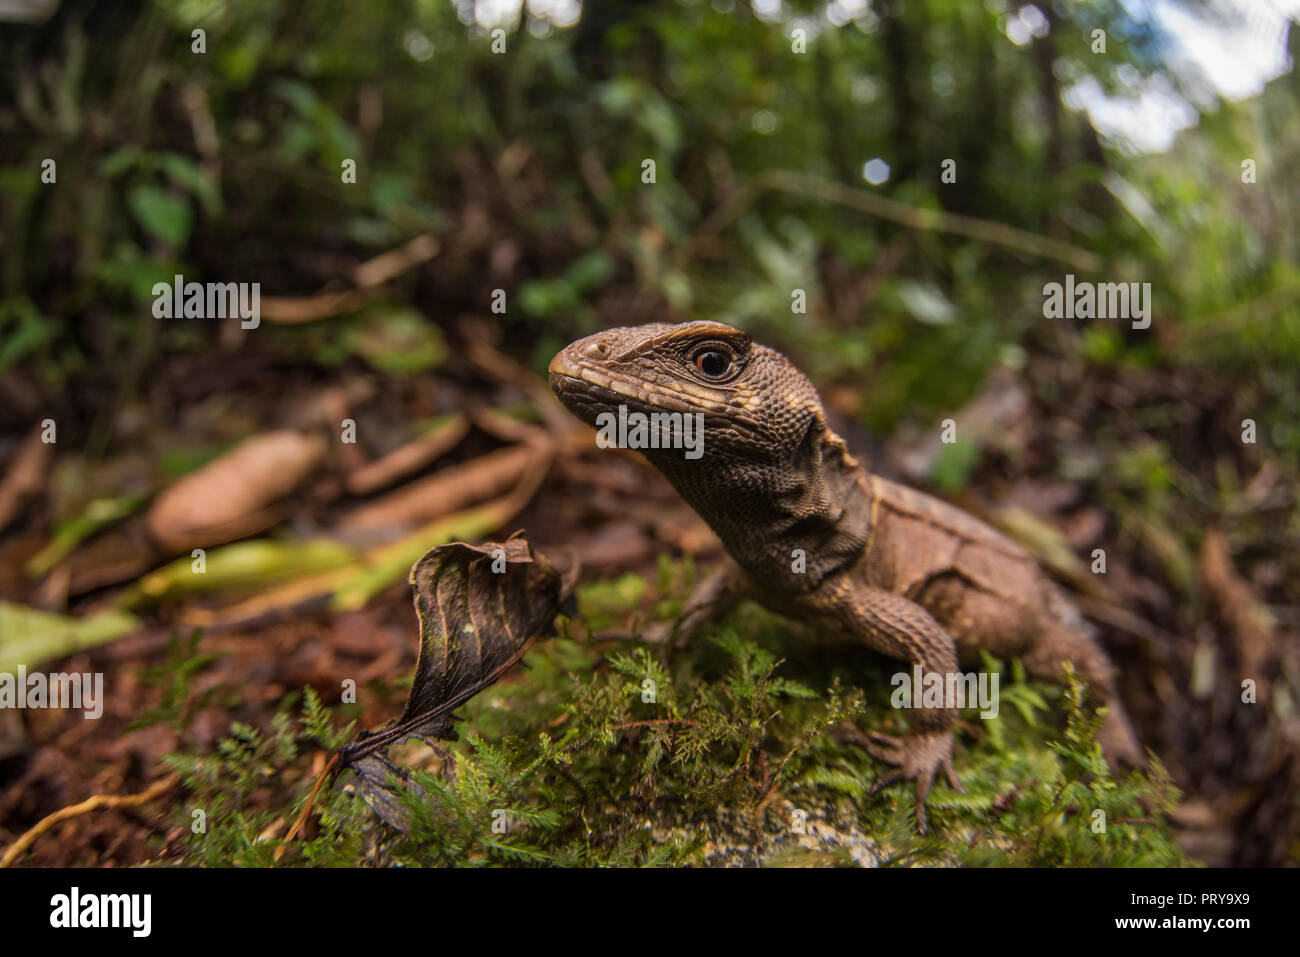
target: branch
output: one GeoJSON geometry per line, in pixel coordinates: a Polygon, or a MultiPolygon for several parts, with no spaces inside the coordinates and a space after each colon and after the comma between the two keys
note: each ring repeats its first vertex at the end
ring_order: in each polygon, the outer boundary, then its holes
{"type": "Polygon", "coordinates": [[[156,782],[143,792],[125,796],[95,795],[78,804],[66,807],[47,816],[18,838],[0,859],[0,868],[6,868],[12,865],[38,838],[61,822],[100,808],[111,808],[132,807],[148,803],[172,788],[179,781],[175,774],[156,782]]]}
{"type": "Polygon", "coordinates": [[[698,231],[693,243],[722,231],[762,194],[772,190],[813,197],[841,205],[918,230],[952,233],[1039,257],[1064,262],[1081,271],[1096,271],[1102,264],[1101,256],[1079,246],[1039,235],[1002,223],[959,214],[913,206],[812,174],[789,170],[769,169],[761,173],[742,188],[726,203],[707,218],[698,231]]]}

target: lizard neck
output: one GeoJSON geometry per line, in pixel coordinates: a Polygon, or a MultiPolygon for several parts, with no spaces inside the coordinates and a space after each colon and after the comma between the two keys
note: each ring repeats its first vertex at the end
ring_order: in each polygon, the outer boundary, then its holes
{"type": "Polygon", "coordinates": [[[828,428],[819,409],[796,448],[774,451],[756,459],[707,454],[702,461],[692,462],[660,454],[652,460],[717,535],[733,559],[757,581],[789,595],[815,590],[825,578],[860,558],[870,530],[871,492],[867,472],[848,451],[843,441],[828,428]]]}

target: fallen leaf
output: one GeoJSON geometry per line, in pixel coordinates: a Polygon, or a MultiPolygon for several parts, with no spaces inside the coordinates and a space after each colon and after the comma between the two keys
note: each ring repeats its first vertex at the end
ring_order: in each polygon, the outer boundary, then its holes
{"type": "Polygon", "coordinates": [[[259,530],[248,525],[249,519],[264,514],[262,526],[278,517],[278,512],[262,510],[290,492],[320,464],[326,452],[326,443],[320,436],[282,429],[248,438],[214,461],[175,483],[161,494],[146,515],[146,525],[153,538],[173,553],[218,543],[259,530]]]}
{"type": "Polygon", "coordinates": [[[344,484],[349,493],[355,495],[367,495],[380,489],[433,462],[459,443],[469,429],[469,420],[463,413],[456,413],[436,425],[427,433],[348,474],[344,484]]]}
{"type": "Polygon", "coordinates": [[[352,565],[357,562],[358,554],[344,544],[323,539],[302,542],[282,542],[263,540],[241,542],[210,550],[204,558],[204,574],[196,574],[191,557],[183,557],[141,578],[119,600],[125,608],[139,603],[230,589],[246,589],[263,587],[352,565]]]}
{"type": "Polygon", "coordinates": [[[60,561],[82,541],[92,536],[104,528],[131,515],[146,501],[148,496],[142,493],[131,493],[123,496],[95,499],[77,516],[58,525],[49,543],[26,563],[25,570],[33,577],[44,575],[60,561]]]}
{"type": "Polygon", "coordinates": [[[44,662],[64,657],[72,653],[109,642],[140,627],[138,620],[123,611],[110,609],[81,618],[77,618],[41,611],[18,604],[0,600],[0,672],[14,673],[20,664],[31,670],[44,662]]]}
{"type": "Polygon", "coordinates": [[[540,454],[536,446],[521,443],[494,451],[408,484],[350,512],[339,524],[340,529],[349,533],[364,531],[386,536],[399,534],[409,528],[438,518],[501,493],[515,485],[540,454]]]}
{"type": "Polygon", "coordinates": [[[517,535],[502,543],[490,542],[478,546],[460,542],[439,546],[426,553],[411,570],[410,583],[415,587],[415,605],[420,624],[420,648],[412,688],[402,715],[395,723],[378,732],[364,732],[356,742],[343,749],[340,761],[344,767],[410,737],[453,738],[451,712],[497,680],[518,661],[537,636],[552,631],[554,619],[568,593],[569,582],[544,555],[534,552],[526,539],[517,535]]]}

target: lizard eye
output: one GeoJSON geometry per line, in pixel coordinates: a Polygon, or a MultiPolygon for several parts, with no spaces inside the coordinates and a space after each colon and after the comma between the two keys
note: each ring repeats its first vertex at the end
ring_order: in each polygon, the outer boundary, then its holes
{"type": "Polygon", "coordinates": [[[708,378],[721,378],[731,369],[732,359],[728,353],[714,348],[705,348],[694,355],[694,362],[698,370],[708,378]]]}

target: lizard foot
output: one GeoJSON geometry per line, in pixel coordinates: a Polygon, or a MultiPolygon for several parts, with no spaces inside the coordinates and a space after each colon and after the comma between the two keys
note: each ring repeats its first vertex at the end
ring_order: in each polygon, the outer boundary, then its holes
{"type": "Polygon", "coordinates": [[[925,802],[936,775],[942,770],[949,785],[958,791],[965,791],[958,778],[952,763],[953,736],[951,731],[940,732],[917,734],[901,738],[877,732],[868,733],[865,740],[858,742],[873,757],[898,768],[877,781],[870,792],[873,796],[887,786],[906,780],[915,781],[916,799],[915,813],[918,831],[925,835],[928,830],[925,802]]]}

